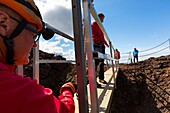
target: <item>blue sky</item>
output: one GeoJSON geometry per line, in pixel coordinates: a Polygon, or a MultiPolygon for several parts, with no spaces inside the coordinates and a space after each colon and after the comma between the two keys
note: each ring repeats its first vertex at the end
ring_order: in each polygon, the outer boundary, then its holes
{"type": "MultiPolygon", "coordinates": [[[[135,47],[140,50],[145,50],[153,47],[169,39],[170,37],[170,0],[95,0],[94,2],[94,6],[97,12],[102,12],[106,15],[105,21],[103,24],[114,46],[119,49],[121,53],[130,52],[128,51],[133,51],[134,46],[135,47]]],[[[164,53],[170,53],[168,50],[164,53]]],[[[158,50],[162,48],[162,47],[158,48],[156,49],[158,50]]],[[[167,44],[164,46],[168,46],[168,42],[167,44]]],[[[152,50],[155,51],[157,50],[152,50]]]]}
{"type": "MultiPolygon", "coordinates": [[[[96,12],[103,12],[105,15],[105,22],[104,20],[103,25],[114,47],[114,48],[118,48],[121,53],[131,52],[135,46],[139,51],[145,50],[156,46],[170,38],[170,0],[94,0],[93,4],[96,12]]],[[[58,29],[63,31],[71,36],[73,35],[72,26],[71,2],[72,0],[35,0],[40,10],[43,15],[44,20],[58,29]]],[[[74,55],[74,48],[72,42],[62,38],[56,35],[50,42],[45,42],[41,41],[40,43],[45,43],[49,46],[42,46],[49,51],[57,53],[57,52],[65,56],[72,54],[74,55]],[[53,46],[49,47],[51,42],[53,42],[53,46]],[[55,47],[55,51],[51,50],[55,47]]],[[[170,50],[166,50],[161,52],[141,59],[144,59],[149,57],[162,55],[170,53],[170,50]]],[[[169,45],[168,41],[167,43],[160,47],[142,54],[147,54],[163,48],[169,45]]],[[[67,59],[71,59],[75,57],[71,57],[67,59]]]]}

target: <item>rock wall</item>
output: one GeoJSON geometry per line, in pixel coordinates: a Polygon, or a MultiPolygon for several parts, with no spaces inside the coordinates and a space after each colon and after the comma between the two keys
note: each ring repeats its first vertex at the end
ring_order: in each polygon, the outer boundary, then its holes
{"type": "MultiPolygon", "coordinates": [[[[68,63],[52,63],[46,64],[48,63],[42,63],[44,64],[40,64],[40,84],[44,86],[52,89],[55,96],[58,96],[59,94],[59,90],[61,86],[65,83],[71,81],[69,82],[75,83],[76,81],[75,77],[76,73],[76,69],[74,64],[68,63]]],[[[66,59],[59,55],[60,56],[54,56],[54,54],[50,54],[40,51],[40,59],[59,60],[66,60],[66,59]]],[[[32,56],[32,52],[30,56],[30,62],[29,64],[24,66],[24,74],[26,77],[30,77],[33,78],[32,56]]]]}
{"type": "Polygon", "coordinates": [[[170,67],[170,56],[161,56],[163,57],[155,58],[150,58],[147,60],[143,61],[133,64],[122,64],[120,65],[120,69],[117,80],[117,89],[115,90],[112,102],[111,109],[110,113],[170,113],[170,72],[168,72],[168,68],[170,67]]]}

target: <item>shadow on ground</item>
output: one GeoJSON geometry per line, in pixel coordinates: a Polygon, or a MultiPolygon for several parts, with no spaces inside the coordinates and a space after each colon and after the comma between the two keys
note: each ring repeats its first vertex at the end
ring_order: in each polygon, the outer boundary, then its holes
{"type": "Polygon", "coordinates": [[[134,79],[127,77],[121,69],[120,70],[118,74],[117,81],[117,88],[114,92],[110,113],[161,113],[157,107],[156,102],[155,103],[153,96],[152,98],[152,93],[148,90],[147,86],[146,81],[144,78],[140,79],[134,79]]]}

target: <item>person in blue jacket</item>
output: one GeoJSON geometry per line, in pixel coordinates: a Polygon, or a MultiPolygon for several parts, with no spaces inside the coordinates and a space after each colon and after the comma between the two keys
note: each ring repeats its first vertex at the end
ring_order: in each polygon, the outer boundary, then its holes
{"type": "Polygon", "coordinates": [[[138,63],[138,54],[139,52],[135,47],[133,53],[133,59],[135,64],[135,58],[138,63]]]}

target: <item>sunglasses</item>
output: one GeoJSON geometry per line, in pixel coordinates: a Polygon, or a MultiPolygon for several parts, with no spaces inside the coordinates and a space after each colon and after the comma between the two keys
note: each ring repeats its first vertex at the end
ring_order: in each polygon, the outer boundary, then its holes
{"type": "MultiPolygon", "coordinates": [[[[28,25],[26,25],[25,28],[31,31],[37,35],[33,36],[34,43],[35,42],[37,42],[38,41],[40,37],[40,33],[32,27],[28,25]]],[[[15,18],[11,16],[9,17],[11,18],[16,21],[16,22],[21,23],[20,21],[15,18]]]]}

